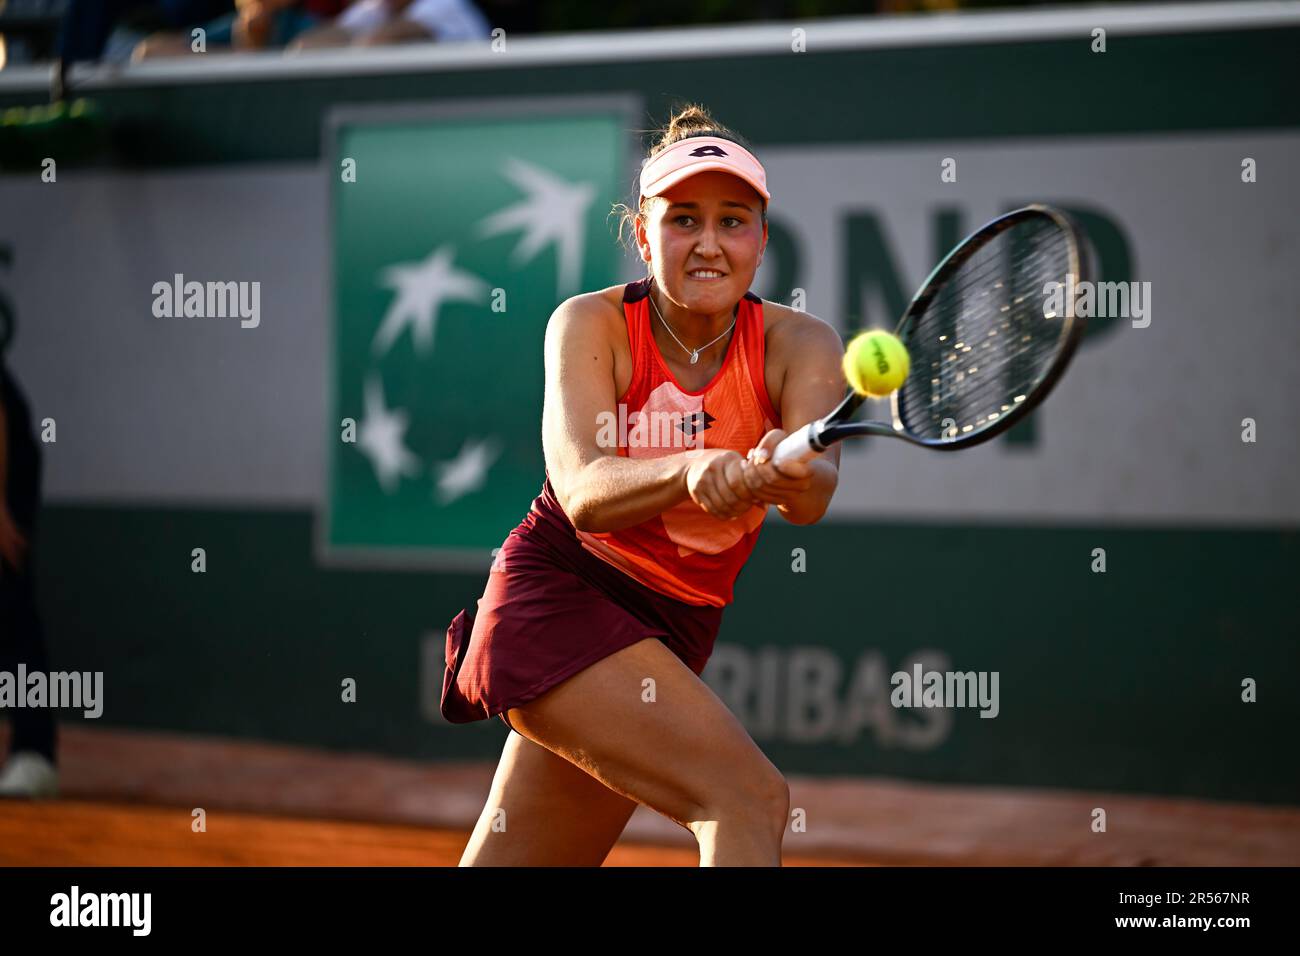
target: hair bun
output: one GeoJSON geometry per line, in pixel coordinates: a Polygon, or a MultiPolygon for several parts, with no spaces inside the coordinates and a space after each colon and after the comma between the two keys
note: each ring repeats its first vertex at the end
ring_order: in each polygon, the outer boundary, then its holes
{"type": "Polygon", "coordinates": [[[691,134],[706,134],[722,130],[721,125],[700,105],[690,104],[672,116],[659,145],[663,148],[691,134]]]}
{"type": "MultiPolygon", "coordinates": [[[[641,133],[657,132],[659,137],[642,161],[642,167],[658,153],[681,140],[697,136],[711,136],[731,140],[753,153],[753,147],[746,139],[715,120],[705,107],[697,103],[687,103],[672,114],[666,126],[655,130],[640,130],[641,133]]],[[[618,241],[624,242],[625,227],[630,227],[642,214],[644,199],[641,207],[635,209],[624,203],[616,203],[611,210],[611,216],[618,216],[618,241]]],[[[761,216],[766,224],[767,211],[765,203],[761,216]]],[[[629,240],[628,247],[632,248],[629,240]]]]}
{"type": "Polygon", "coordinates": [[[680,108],[671,116],[666,127],[661,129],[659,138],[650,151],[650,157],[685,138],[706,135],[729,139],[748,148],[748,144],[738,135],[720,123],[700,104],[691,103],[680,108]]]}

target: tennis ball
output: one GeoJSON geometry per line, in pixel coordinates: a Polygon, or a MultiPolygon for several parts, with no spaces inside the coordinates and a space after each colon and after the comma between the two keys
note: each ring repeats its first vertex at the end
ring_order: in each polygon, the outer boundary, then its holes
{"type": "Polygon", "coordinates": [[[851,387],[860,394],[876,397],[886,397],[902,386],[909,372],[910,359],[904,344],[895,336],[882,330],[871,330],[859,334],[849,342],[842,363],[844,374],[851,387]]]}

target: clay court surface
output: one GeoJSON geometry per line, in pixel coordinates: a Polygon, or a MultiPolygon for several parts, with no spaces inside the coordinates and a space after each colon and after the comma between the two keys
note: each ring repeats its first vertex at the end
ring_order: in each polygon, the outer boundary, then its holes
{"type": "MultiPolygon", "coordinates": [[[[54,802],[0,801],[0,866],[455,866],[487,794],[495,765],[477,762],[437,764],[189,736],[69,727],[61,729],[62,796],[54,802]],[[201,807],[206,813],[206,832],[192,832],[192,810],[201,807]]],[[[1111,794],[975,787],[925,786],[891,779],[790,777],[793,807],[805,810],[806,832],[786,832],[785,865],[1157,865],[1219,866],[1300,864],[1300,809],[1111,794]],[[1108,811],[1107,833],[1090,831],[1091,812],[1098,805],[1108,811]]],[[[690,833],[641,807],[605,863],[609,866],[696,866],[699,859],[690,833]]]]}

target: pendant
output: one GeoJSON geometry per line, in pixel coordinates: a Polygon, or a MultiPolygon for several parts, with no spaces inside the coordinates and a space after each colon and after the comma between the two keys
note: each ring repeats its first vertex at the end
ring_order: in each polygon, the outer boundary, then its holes
{"type": "Polygon", "coordinates": [[[698,361],[699,350],[694,350],[691,354],[690,364],[695,365],[698,361]]]}

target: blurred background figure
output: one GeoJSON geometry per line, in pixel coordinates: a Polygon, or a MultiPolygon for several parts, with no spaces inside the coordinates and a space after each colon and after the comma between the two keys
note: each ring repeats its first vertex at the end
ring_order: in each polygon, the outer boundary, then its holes
{"type": "Polygon", "coordinates": [[[0,0],[0,67],[51,60],[56,52],[55,44],[64,12],[69,0],[0,0]]]}
{"type": "Polygon", "coordinates": [[[103,59],[117,63],[128,59],[132,50],[143,37],[158,31],[176,31],[202,25],[218,17],[234,14],[235,0],[66,0],[58,40],[58,53],[67,62],[103,59]]]}
{"type": "MultiPolygon", "coordinates": [[[[301,36],[327,23],[345,9],[346,0],[236,0],[235,9],[201,25],[204,32],[203,53],[282,49],[301,36]]],[[[138,44],[133,54],[135,60],[167,56],[179,56],[196,52],[192,32],[165,32],[154,34],[138,44]]]]}
{"type": "MultiPolygon", "coordinates": [[[[19,663],[25,665],[26,672],[49,672],[47,656],[35,600],[33,547],[39,503],[40,473],[39,449],[25,398],[4,360],[12,326],[0,325],[0,532],[0,672],[8,672],[16,682],[19,663]]],[[[9,712],[12,728],[8,759],[0,772],[0,797],[43,798],[57,796],[56,734],[52,711],[45,707],[14,707],[9,712]]],[[[25,687],[16,685],[16,694],[25,693],[25,687]]]]}
{"type": "Polygon", "coordinates": [[[489,22],[470,0],[357,0],[332,23],[306,34],[291,47],[301,49],[355,45],[365,46],[407,42],[452,42],[487,38],[490,34],[489,22]]]}

